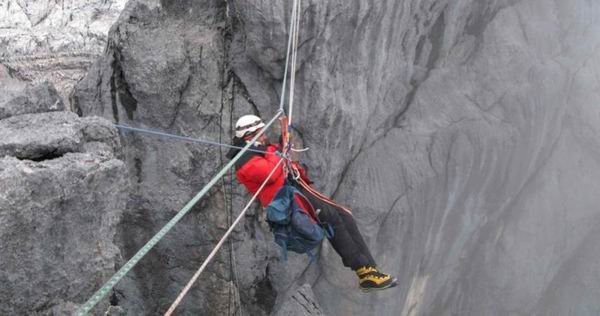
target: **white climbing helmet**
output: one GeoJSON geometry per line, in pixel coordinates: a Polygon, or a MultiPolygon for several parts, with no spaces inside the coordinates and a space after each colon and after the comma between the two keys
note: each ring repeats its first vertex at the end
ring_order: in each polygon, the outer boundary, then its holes
{"type": "Polygon", "coordinates": [[[262,119],[257,116],[253,115],[244,115],[237,120],[235,127],[235,137],[241,138],[250,134],[251,134],[264,127],[265,125],[262,120],[262,119]]]}

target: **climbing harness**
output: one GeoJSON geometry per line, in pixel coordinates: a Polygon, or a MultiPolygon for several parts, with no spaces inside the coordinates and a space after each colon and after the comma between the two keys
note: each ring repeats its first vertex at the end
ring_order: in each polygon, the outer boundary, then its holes
{"type": "MultiPolygon", "coordinates": [[[[328,204],[339,208],[350,214],[352,214],[351,210],[337,203],[328,197],[318,191],[312,187],[301,178],[299,170],[295,167],[291,160],[289,156],[289,151],[294,149],[290,146],[291,140],[289,124],[288,118],[284,116],[285,117],[280,118],[281,126],[282,139],[284,143],[282,151],[282,155],[287,161],[285,168],[286,175],[291,174],[292,178],[303,188],[307,191],[311,193],[317,198],[322,201],[328,204]]],[[[308,149],[301,149],[304,151],[308,149]]]]}
{"type": "MultiPolygon", "coordinates": [[[[286,174],[291,173],[292,178],[302,187],[306,190],[311,193],[324,202],[331,205],[339,208],[345,211],[350,214],[352,214],[351,210],[337,203],[328,197],[313,188],[301,178],[299,170],[294,166],[289,157],[289,151],[293,149],[290,144],[291,140],[290,131],[288,124],[288,117],[280,117],[282,138],[284,142],[282,153],[282,156],[287,159],[286,170],[286,174]]],[[[308,149],[302,149],[303,152],[308,149]]]]}

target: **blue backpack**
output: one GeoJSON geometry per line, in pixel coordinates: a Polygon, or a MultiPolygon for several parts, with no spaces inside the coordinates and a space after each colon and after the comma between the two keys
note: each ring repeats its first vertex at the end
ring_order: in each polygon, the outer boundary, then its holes
{"type": "Polygon", "coordinates": [[[310,217],[300,206],[294,197],[298,195],[308,202],[308,200],[293,186],[286,182],[286,183],[276,194],[271,203],[267,206],[266,210],[267,220],[274,235],[275,242],[281,247],[284,260],[287,260],[287,250],[302,254],[306,253],[312,260],[316,259],[314,250],[318,247],[324,237],[333,238],[333,230],[330,225],[321,223],[316,217],[316,224],[310,217]]]}

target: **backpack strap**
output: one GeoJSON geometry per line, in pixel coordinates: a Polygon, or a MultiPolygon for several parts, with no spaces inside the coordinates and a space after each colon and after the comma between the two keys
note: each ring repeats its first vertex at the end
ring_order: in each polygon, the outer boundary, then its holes
{"type": "Polygon", "coordinates": [[[292,186],[294,189],[294,197],[296,197],[296,196],[304,202],[308,207],[308,209],[306,210],[308,214],[315,222],[320,223],[320,221],[314,207],[310,202],[307,197],[302,194],[298,189],[292,186]]]}
{"type": "Polygon", "coordinates": [[[323,229],[327,238],[329,239],[333,238],[334,234],[334,230],[332,226],[328,223],[323,222],[319,219],[314,207],[307,197],[303,194],[294,186],[290,184],[286,181],[286,185],[290,185],[293,189],[295,194],[306,203],[309,207],[307,211],[309,216],[314,219],[317,224],[323,229]]]}

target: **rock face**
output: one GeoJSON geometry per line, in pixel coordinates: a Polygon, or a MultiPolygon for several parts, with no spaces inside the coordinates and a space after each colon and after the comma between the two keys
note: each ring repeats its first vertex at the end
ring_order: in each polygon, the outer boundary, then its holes
{"type": "Polygon", "coordinates": [[[48,81],[53,83],[64,98],[68,96],[76,82],[82,78],[90,64],[102,51],[106,44],[107,31],[118,17],[127,0],[83,0],[65,1],[43,0],[30,1],[18,0],[8,0],[0,2],[0,62],[11,67],[20,78],[32,81],[48,81]]]}
{"type": "MultiPolygon", "coordinates": [[[[325,242],[317,265],[304,270],[307,263],[298,259],[283,269],[260,217],[260,210],[249,216],[234,237],[233,252],[224,250],[181,309],[185,313],[222,314],[237,308],[237,296],[247,314],[266,314],[274,310],[275,295],[285,293],[289,283],[310,284],[324,313],[331,315],[417,315],[596,314],[600,283],[593,269],[600,258],[598,239],[599,139],[598,85],[600,29],[600,2],[581,0],[566,2],[545,0],[449,1],[303,1],[294,123],[304,144],[312,149],[304,156],[319,189],[353,208],[357,220],[382,269],[399,277],[398,288],[366,296],[358,291],[355,277],[325,242]]],[[[131,1],[111,33],[107,51],[78,86],[74,98],[76,111],[84,115],[98,114],[118,122],[198,137],[228,141],[234,117],[251,111],[268,119],[276,110],[282,77],[290,2],[244,1],[164,1],[131,1]]],[[[220,150],[127,134],[123,137],[127,165],[136,185],[121,232],[125,255],[130,256],[197,191],[224,161],[220,150]]],[[[227,213],[243,204],[241,191],[226,179],[121,286],[121,304],[133,314],[162,312],[228,225],[227,213]]]]}
{"type": "MultiPolygon", "coordinates": [[[[77,308],[76,304],[88,298],[103,280],[115,271],[115,266],[120,257],[120,251],[113,241],[125,204],[128,193],[128,179],[124,163],[115,157],[115,151],[119,146],[119,140],[115,129],[106,120],[96,117],[80,118],[72,112],[59,112],[37,113],[49,108],[49,104],[41,104],[39,108],[32,108],[33,114],[23,114],[0,119],[0,233],[0,267],[0,315],[57,315],[70,314],[77,308]]],[[[29,95],[22,95],[15,98],[19,100],[29,95]]],[[[17,108],[9,102],[9,108],[17,108]]]]}
{"type": "Polygon", "coordinates": [[[4,137],[0,141],[0,156],[12,156],[20,159],[37,160],[43,160],[61,156],[67,153],[83,151],[90,142],[104,141],[112,144],[107,148],[112,151],[117,145],[118,141],[114,139],[116,135],[114,128],[107,121],[96,118],[81,119],[75,114],[71,112],[49,112],[51,113],[28,114],[11,117],[0,121],[0,131],[4,137]]]}
{"type": "MultiPolygon", "coordinates": [[[[254,110],[243,87],[231,71],[226,57],[228,53],[226,1],[130,1],[111,32],[105,56],[92,67],[87,77],[79,83],[73,97],[75,111],[84,115],[101,115],[121,124],[157,129],[172,133],[228,142],[231,134],[230,122],[235,116],[254,110]]],[[[226,150],[124,132],[122,139],[124,154],[134,187],[121,228],[120,244],[126,258],[130,258],[144,244],[199,191],[226,161],[226,150]]],[[[232,216],[238,213],[246,199],[233,181],[230,174],[174,228],[118,287],[119,303],[130,314],[163,314],[228,227],[232,216]]],[[[236,243],[226,245],[178,309],[179,313],[218,315],[227,314],[243,309],[245,314],[262,315],[270,313],[277,294],[267,274],[278,269],[269,263],[279,256],[274,244],[267,242],[270,232],[259,219],[263,211],[251,211],[233,238],[236,243]]]]}
{"type": "Polygon", "coordinates": [[[21,81],[13,77],[8,68],[0,65],[0,83],[2,86],[3,93],[0,97],[0,119],[6,118],[14,115],[41,112],[56,111],[63,111],[66,109],[62,99],[58,94],[54,86],[47,82],[43,82],[38,84],[33,84],[21,81]]]}
{"type": "Polygon", "coordinates": [[[39,0],[35,1],[7,0],[0,4],[1,29],[0,38],[2,42],[0,56],[17,56],[80,51],[93,52],[99,53],[106,43],[106,33],[119,15],[126,1],[112,0],[103,1],[85,0],[65,1],[39,0]]]}
{"type": "Polygon", "coordinates": [[[292,295],[283,303],[281,305],[278,310],[271,315],[278,316],[285,316],[289,315],[302,316],[308,316],[313,315],[317,316],[324,315],[322,312],[317,300],[315,297],[310,285],[305,284],[298,288],[296,292],[292,295]]]}

